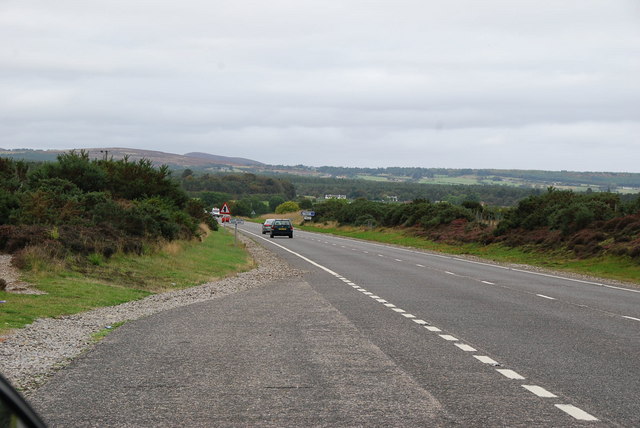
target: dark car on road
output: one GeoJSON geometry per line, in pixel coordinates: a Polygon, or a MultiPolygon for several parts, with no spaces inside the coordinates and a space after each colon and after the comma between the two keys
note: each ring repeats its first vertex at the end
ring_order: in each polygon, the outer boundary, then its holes
{"type": "Polygon", "coordinates": [[[272,224],[270,235],[271,239],[275,236],[288,236],[289,238],[293,238],[293,226],[290,219],[276,219],[272,224]]]}

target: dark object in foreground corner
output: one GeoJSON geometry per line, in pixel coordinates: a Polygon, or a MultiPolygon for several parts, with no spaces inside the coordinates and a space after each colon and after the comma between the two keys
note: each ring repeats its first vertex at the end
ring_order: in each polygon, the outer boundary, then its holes
{"type": "Polygon", "coordinates": [[[45,428],[46,426],[37,414],[31,407],[13,387],[9,383],[5,378],[0,375],[0,428],[10,427],[23,428],[45,428]]]}

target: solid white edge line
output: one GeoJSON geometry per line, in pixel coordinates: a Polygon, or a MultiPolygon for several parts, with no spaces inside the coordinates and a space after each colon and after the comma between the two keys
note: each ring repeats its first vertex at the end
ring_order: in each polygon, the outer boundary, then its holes
{"type": "Polygon", "coordinates": [[[579,408],[572,405],[560,404],[556,404],[555,407],[556,407],[578,420],[589,421],[598,421],[598,419],[586,412],[579,408]]]}
{"type": "Polygon", "coordinates": [[[554,394],[539,386],[535,385],[523,385],[521,386],[534,394],[539,397],[546,398],[557,398],[557,395],[554,394]]]}

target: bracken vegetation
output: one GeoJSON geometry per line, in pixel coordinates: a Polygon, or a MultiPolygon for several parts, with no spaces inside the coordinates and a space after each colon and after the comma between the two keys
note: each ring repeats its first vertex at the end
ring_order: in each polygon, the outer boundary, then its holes
{"type": "Polygon", "coordinates": [[[340,225],[401,228],[411,233],[437,242],[489,244],[500,243],[507,246],[543,250],[567,250],[580,258],[596,257],[601,255],[624,256],[640,262],[640,198],[623,202],[618,194],[606,192],[598,193],[577,193],[549,188],[545,194],[530,196],[518,202],[515,207],[492,209],[474,201],[466,201],[459,205],[442,202],[434,203],[421,198],[407,204],[382,204],[361,199],[351,202],[333,199],[314,205],[316,215],[314,222],[319,223],[335,221],[340,225]]]}

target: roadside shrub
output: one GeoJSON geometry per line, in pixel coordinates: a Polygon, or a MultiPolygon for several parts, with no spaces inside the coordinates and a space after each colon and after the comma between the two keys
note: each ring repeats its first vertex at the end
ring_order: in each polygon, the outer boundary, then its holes
{"type": "Polygon", "coordinates": [[[299,211],[300,209],[299,205],[294,201],[288,201],[283,203],[282,203],[276,207],[275,212],[277,214],[281,214],[295,212],[299,211]]]}
{"type": "Polygon", "coordinates": [[[96,253],[92,253],[87,256],[87,258],[88,262],[93,265],[96,266],[101,266],[104,262],[104,260],[101,254],[96,253]]]}

